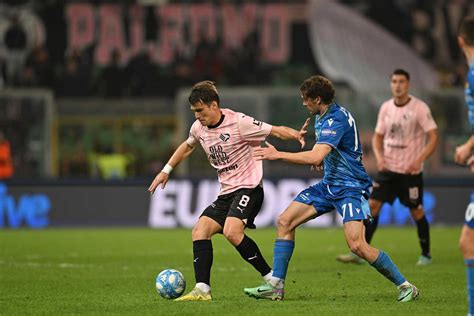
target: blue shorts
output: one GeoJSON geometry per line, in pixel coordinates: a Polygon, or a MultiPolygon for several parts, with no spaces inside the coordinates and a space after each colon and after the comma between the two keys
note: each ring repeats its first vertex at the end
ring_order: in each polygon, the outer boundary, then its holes
{"type": "Polygon", "coordinates": [[[371,218],[369,205],[365,195],[367,193],[359,188],[353,188],[345,186],[330,186],[321,182],[320,182],[302,191],[295,197],[294,201],[300,202],[314,207],[318,213],[318,216],[330,212],[335,209],[336,209],[343,219],[343,223],[351,221],[357,221],[371,218]]]}
{"type": "Polygon", "coordinates": [[[470,204],[468,204],[465,215],[465,224],[472,229],[474,229],[474,192],[472,193],[471,194],[471,200],[470,204]]]}

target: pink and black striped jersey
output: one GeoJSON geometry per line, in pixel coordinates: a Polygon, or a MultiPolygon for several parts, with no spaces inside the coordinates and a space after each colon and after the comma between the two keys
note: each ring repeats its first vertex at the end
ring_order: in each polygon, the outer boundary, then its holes
{"type": "Polygon", "coordinates": [[[188,139],[186,140],[187,144],[194,147],[199,142],[204,150],[211,165],[216,169],[221,187],[219,195],[230,193],[242,188],[253,188],[260,184],[263,176],[263,169],[262,162],[254,160],[252,156],[253,148],[260,146],[260,142],[264,140],[271,133],[272,125],[257,120],[240,112],[235,112],[229,109],[221,109],[224,119],[218,126],[211,128],[203,126],[197,119],[191,127],[188,139]]]}

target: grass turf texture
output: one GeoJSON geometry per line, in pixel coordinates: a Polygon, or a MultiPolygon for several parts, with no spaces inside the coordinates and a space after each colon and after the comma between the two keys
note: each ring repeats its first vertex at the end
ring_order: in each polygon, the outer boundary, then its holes
{"type": "MultiPolygon", "coordinates": [[[[414,266],[420,252],[415,228],[380,228],[375,236],[374,245],[386,251],[408,279],[419,287],[421,294],[417,301],[406,303],[396,303],[397,289],[368,265],[345,265],[335,261],[336,254],[348,252],[341,229],[301,229],[297,231],[296,248],[290,265],[286,286],[286,299],[281,302],[256,300],[243,295],[243,288],[260,285],[262,279],[250,265],[242,260],[236,250],[220,235],[213,238],[214,260],[211,280],[213,297],[212,302],[176,302],[161,298],[155,291],[155,277],[164,268],[174,268],[183,272],[187,282],[186,294],[194,285],[191,237],[191,230],[113,229],[56,229],[35,231],[29,230],[0,230],[0,315],[50,314],[169,315],[288,315],[293,314],[354,315],[466,315],[465,270],[457,244],[461,228],[435,228],[431,230],[433,265],[424,267],[414,266]]],[[[260,229],[248,233],[259,245],[271,265],[275,229],[260,229]]]]}

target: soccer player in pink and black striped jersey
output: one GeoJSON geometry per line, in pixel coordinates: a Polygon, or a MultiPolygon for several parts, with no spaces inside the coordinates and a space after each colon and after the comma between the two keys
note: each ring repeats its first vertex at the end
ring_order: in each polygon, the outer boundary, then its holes
{"type": "MultiPolygon", "coordinates": [[[[409,94],[410,76],[408,72],[402,69],[397,69],[392,73],[390,85],[393,97],[382,104],[379,113],[372,144],[377,163],[378,174],[374,177],[373,190],[369,202],[373,222],[366,224],[366,239],[369,244],[377,227],[380,210],[384,202],[391,203],[398,197],[401,203],[409,208],[412,216],[417,226],[419,240],[421,248],[421,254],[416,265],[425,265],[431,263],[429,225],[424,213],[423,204],[423,179],[422,174],[424,161],[433,153],[437,145],[438,139],[437,126],[426,103],[409,94]]],[[[363,261],[353,254],[337,256],[338,261],[358,263],[363,261]]]]}
{"type": "Polygon", "coordinates": [[[263,202],[263,190],[262,183],[263,171],[262,162],[253,159],[253,148],[260,146],[260,142],[270,135],[283,139],[295,139],[304,147],[304,137],[309,120],[308,118],[300,131],[285,126],[274,126],[257,120],[244,114],[220,107],[219,95],[214,83],[210,81],[202,81],[193,86],[189,98],[189,102],[196,119],[190,130],[189,136],[176,150],[164,168],[155,178],[148,190],[153,193],[160,184],[163,190],[168,180],[170,172],[200,144],[205,152],[211,165],[216,169],[221,188],[217,199],[203,211],[192,232],[194,263],[196,286],[191,292],[177,299],[183,301],[211,300],[210,283],[210,273],[213,259],[212,236],[221,232],[237,250],[245,261],[249,263],[261,274],[265,281],[271,278],[272,270],[262,255],[256,243],[244,233],[244,228],[255,228],[254,222],[263,202]]]}

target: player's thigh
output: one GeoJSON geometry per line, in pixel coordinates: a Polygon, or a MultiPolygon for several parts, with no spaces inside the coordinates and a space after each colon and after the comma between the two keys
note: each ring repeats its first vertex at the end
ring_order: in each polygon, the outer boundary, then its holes
{"type": "Polygon", "coordinates": [[[227,216],[228,217],[236,218],[240,220],[244,223],[246,227],[251,228],[255,228],[254,222],[255,218],[258,214],[260,212],[264,197],[264,192],[262,186],[256,186],[258,187],[247,189],[241,189],[236,192],[233,196],[229,208],[227,216]]]}
{"type": "Polygon", "coordinates": [[[198,240],[206,239],[210,239],[214,234],[222,232],[222,226],[212,218],[205,216],[201,216],[194,227],[192,233],[192,237],[193,241],[198,240]]]}
{"type": "Polygon", "coordinates": [[[224,195],[220,196],[205,209],[200,216],[196,225],[193,230],[193,239],[195,234],[199,234],[200,236],[212,233],[213,234],[222,232],[228,212],[232,199],[232,195],[224,195]]]}
{"type": "Polygon", "coordinates": [[[343,226],[345,238],[350,247],[353,243],[362,242],[364,233],[364,225],[362,221],[349,221],[345,223],[344,222],[343,226]]]}
{"type": "Polygon", "coordinates": [[[381,208],[384,202],[371,198],[369,200],[369,206],[372,218],[373,217],[379,216],[381,208]]]}
{"type": "Polygon", "coordinates": [[[318,213],[314,206],[310,204],[305,204],[297,201],[293,201],[285,210],[284,212],[280,214],[277,221],[277,225],[280,227],[284,227],[290,230],[294,229],[300,225],[318,216],[318,213]]]}
{"type": "Polygon", "coordinates": [[[330,195],[326,187],[320,182],[315,185],[309,187],[302,191],[295,197],[293,202],[297,202],[298,204],[294,204],[292,203],[284,213],[291,207],[292,208],[291,212],[288,212],[288,216],[282,216],[283,214],[280,215],[281,220],[285,220],[291,218],[291,216],[298,216],[298,214],[292,214],[298,212],[299,210],[295,207],[301,204],[304,204],[300,206],[302,209],[304,205],[313,207],[304,207],[304,209],[309,213],[305,215],[311,214],[305,221],[312,219],[329,212],[333,211],[334,209],[330,195]]]}
{"type": "Polygon", "coordinates": [[[473,259],[474,257],[474,228],[464,225],[461,234],[459,242],[460,247],[461,251],[462,252],[465,259],[473,259]]]}
{"type": "MultiPolygon", "coordinates": [[[[422,207],[424,186],[422,173],[416,175],[401,175],[399,197],[401,203],[406,206],[411,210],[416,210],[422,207]]],[[[413,217],[418,216],[423,217],[419,214],[423,211],[419,211],[413,214],[413,217]]]]}

